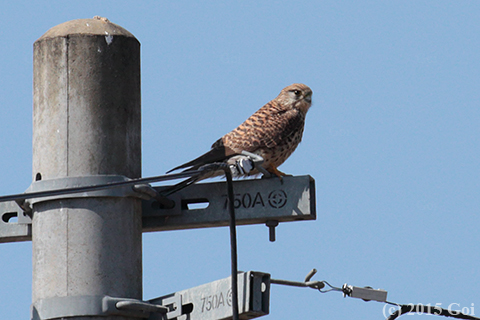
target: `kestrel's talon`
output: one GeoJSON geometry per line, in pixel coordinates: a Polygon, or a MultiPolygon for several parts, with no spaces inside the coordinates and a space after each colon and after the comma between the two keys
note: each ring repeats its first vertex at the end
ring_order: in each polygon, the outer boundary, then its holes
{"type": "Polygon", "coordinates": [[[283,183],[283,177],[281,176],[279,176],[275,174],[271,174],[268,176],[267,177],[264,173],[264,175],[262,175],[261,179],[274,179],[278,178],[280,181],[282,185],[283,183]]]}
{"type": "Polygon", "coordinates": [[[279,178],[279,179],[282,185],[283,183],[283,177],[288,176],[293,176],[289,174],[284,174],[286,173],[282,172],[277,168],[271,164],[267,170],[269,172],[273,175],[279,178]]]}
{"type": "Polygon", "coordinates": [[[271,163],[267,169],[267,171],[276,176],[280,178],[281,178],[286,175],[286,174],[282,172],[276,167],[272,164],[271,163]]]}
{"type": "MultiPolygon", "coordinates": [[[[183,168],[187,170],[196,170],[205,164],[217,162],[226,162],[230,158],[245,151],[259,155],[264,159],[263,166],[269,172],[278,177],[282,183],[284,174],[277,169],[294,151],[302,139],[306,115],[311,105],[312,99],[312,90],[304,84],[293,84],[283,89],[277,97],[269,102],[257,111],[238,127],[225,135],[214,143],[211,150],[198,158],[179,166],[169,171],[183,168]]],[[[204,177],[205,178],[223,174],[223,170],[204,177]]],[[[256,170],[252,170],[244,175],[254,175],[260,173],[256,170]]]]}

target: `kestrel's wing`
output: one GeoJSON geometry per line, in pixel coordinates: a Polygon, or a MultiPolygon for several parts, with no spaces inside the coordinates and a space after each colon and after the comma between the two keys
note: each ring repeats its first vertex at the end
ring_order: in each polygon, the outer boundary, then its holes
{"type": "Polygon", "coordinates": [[[195,170],[204,165],[210,163],[221,162],[227,159],[235,154],[234,151],[229,148],[224,146],[222,139],[221,137],[212,145],[212,149],[195,159],[191,161],[176,167],[166,172],[168,173],[180,169],[185,168],[189,168],[186,170],[195,170]]]}
{"type": "Polygon", "coordinates": [[[223,137],[224,144],[232,149],[234,152],[239,153],[244,150],[250,152],[254,152],[260,149],[268,149],[273,148],[278,145],[289,143],[289,138],[293,136],[299,130],[303,130],[305,116],[299,110],[295,109],[284,110],[276,108],[274,104],[271,102],[259,110],[237,128],[223,137]]]}

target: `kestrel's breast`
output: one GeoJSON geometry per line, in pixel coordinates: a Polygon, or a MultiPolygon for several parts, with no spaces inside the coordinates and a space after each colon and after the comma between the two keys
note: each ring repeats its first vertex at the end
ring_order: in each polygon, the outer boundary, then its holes
{"type": "Polygon", "coordinates": [[[274,106],[267,105],[259,110],[238,127],[231,132],[222,137],[223,144],[237,153],[241,153],[243,150],[258,154],[264,158],[264,167],[271,165],[278,167],[292,154],[300,142],[302,138],[304,128],[305,116],[302,112],[296,109],[284,110],[275,110],[274,106]]]}
{"type": "Polygon", "coordinates": [[[272,147],[268,148],[259,148],[257,153],[263,157],[265,161],[264,163],[264,167],[268,167],[270,164],[275,167],[277,167],[284,163],[295,150],[301,141],[303,133],[304,127],[302,126],[292,132],[285,140],[278,144],[272,147]]]}

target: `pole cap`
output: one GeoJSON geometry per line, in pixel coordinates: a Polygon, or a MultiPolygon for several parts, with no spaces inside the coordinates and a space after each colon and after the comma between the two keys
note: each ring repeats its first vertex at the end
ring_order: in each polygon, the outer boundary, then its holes
{"type": "Polygon", "coordinates": [[[68,21],[51,28],[36,41],[43,40],[48,38],[63,37],[71,35],[100,35],[123,36],[135,38],[133,34],[120,26],[111,22],[107,18],[96,16],[91,19],[79,19],[68,21]]]}

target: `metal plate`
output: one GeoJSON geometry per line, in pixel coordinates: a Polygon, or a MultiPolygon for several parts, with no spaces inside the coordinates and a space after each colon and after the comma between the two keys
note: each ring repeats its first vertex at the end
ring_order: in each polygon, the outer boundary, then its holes
{"type": "MultiPolygon", "coordinates": [[[[315,193],[315,183],[313,178],[309,176],[288,176],[283,178],[283,183],[277,178],[234,181],[236,223],[240,225],[266,223],[267,221],[274,220],[282,222],[304,220],[316,220],[315,193]]],[[[143,214],[143,232],[196,228],[227,226],[229,219],[226,182],[216,182],[214,183],[202,183],[191,185],[175,194],[176,198],[171,198],[177,203],[174,209],[159,209],[155,201],[144,201],[142,210],[143,214]],[[207,207],[204,208],[194,208],[198,205],[207,207]]],[[[161,191],[165,187],[158,187],[157,190],[161,191]]]]}
{"type": "MultiPolygon", "coordinates": [[[[188,320],[217,320],[232,319],[231,288],[231,278],[229,277],[189,289],[180,291],[161,297],[147,301],[157,305],[162,305],[170,309],[166,316],[167,319],[188,320]]],[[[238,289],[239,311],[240,319],[250,319],[269,314],[270,275],[262,272],[248,271],[250,272],[239,272],[238,277],[238,289]]],[[[158,314],[152,314],[148,320],[156,320],[165,319],[165,316],[158,314]]]]}

